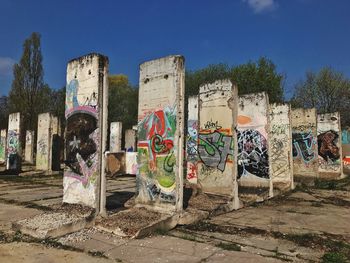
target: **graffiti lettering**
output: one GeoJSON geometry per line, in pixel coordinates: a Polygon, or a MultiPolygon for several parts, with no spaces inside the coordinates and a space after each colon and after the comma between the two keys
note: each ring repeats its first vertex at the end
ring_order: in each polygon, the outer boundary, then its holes
{"type": "Polygon", "coordinates": [[[199,157],[203,163],[207,166],[211,167],[215,167],[221,171],[224,171],[226,164],[228,156],[233,154],[232,136],[225,135],[217,131],[208,134],[206,133],[202,134],[201,132],[199,135],[199,142],[198,149],[199,157]]]}
{"type": "Polygon", "coordinates": [[[311,131],[310,131],[306,133],[297,133],[293,132],[292,136],[293,142],[293,158],[297,158],[299,157],[306,163],[308,163],[312,161],[316,158],[315,150],[315,146],[317,142],[313,136],[311,131]]]}
{"type": "Polygon", "coordinates": [[[223,127],[219,125],[218,122],[218,121],[213,122],[212,120],[208,121],[204,124],[205,129],[211,129],[218,130],[222,128],[223,127]]]}

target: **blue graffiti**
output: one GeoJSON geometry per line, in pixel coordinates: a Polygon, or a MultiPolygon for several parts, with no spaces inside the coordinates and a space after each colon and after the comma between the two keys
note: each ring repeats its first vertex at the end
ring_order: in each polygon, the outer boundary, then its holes
{"type": "Polygon", "coordinates": [[[310,132],[302,133],[294,133],[292,134],[293,142],[293,158],[297,158],[300,157],[305,163],[309,163],[315,159],[316,158],[316,154],[315,152],[317,141],[313,136],[311,130],[310,132]]]}

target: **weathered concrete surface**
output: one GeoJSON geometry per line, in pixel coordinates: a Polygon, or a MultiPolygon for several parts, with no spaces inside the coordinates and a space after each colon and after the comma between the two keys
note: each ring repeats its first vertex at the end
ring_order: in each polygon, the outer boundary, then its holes
{"type": "MultiPolygon", "coordinates": [[[[290,195],[271,199],[256,207],[250,207],[211,218],[196,225],[180,227],[171,232],[175,236],[185,235],[189,238],[210,244],[223,242],[240,246],[241,250],[246,252],[298,262],[318,262],[325,252],[334,252],[340,246],[337,242],[344,241],[350,244],[350,229],[348,225],[350,219],[349,206],[350,194],[349,190],[331,190],[307,189],[307,192],[295,192],[290,195]]],[[[336,188],[344,189],[350,186],[350,181],[340,183],[336,188]]]]}
{"type": "Polygon", "coordinates": [[[126,173],[126,153],[124,152],[109,152],[105,154],[106,162],[106,176],[110,176],[121,175],[126,173]]]}
{"type": "Polygon", "coordinates": [[[291,108],[289,104],[271,104],[269,112],[270,118],[270,130],[269,134],[270,154],[271,169],[270,173],[273,185],[274,194],[277,194],[279,192],[285,192],[290,190],[294,188],[293,169],[292,142],[291,120],[291,116],[290,114],[291,108]]]}
{"type": "Polygon", "coordinates": [[[170,56],[146,62],[140,65],[139,94],[138,121],[138,172],[137,177],[138,187],[136,203],[148,206],[153,209],[167,211],[182,211],[183,195],[183,152],[184,138],[183,134],[184,126],[184,97],[185,93],[184,80],[184,58],[181,56],[170,56]]]}
{"type": "Polygon", "coordinates": [[[272,195],[272,183],[270,175],[271,167],[269,143],[269,104],[268,95],[264,92],[239,96],[237,125],[238,131],[237,135],[238,141],[238,170],[239,196],[244,202],[261,201],[272,195]]]}
{"type": "MultiPolygon", "coordinates": [[[[63,202],[81,204],[96,208],[98,212],[100,207],[106,206],[100,203],[100,193],[104,194],[104,178],[103,174],[105,169],[105,161],[102,154],[106,151],[107,129],[107,124],[108,82],[108,58],[102,55],[96,54],[90,54],[70,61],[67,66],[66,106],[65,115],[67,123],[66,130],[66,141],[65,150],[66,164],[63,183],[64,189],[63,202]]],[[[102,203],[105,198],[101,197],[102,203]]]]}
{"type": "Polygon", "coordinates": [[[226,195],[233,197],[237,209],[239,207],[238,202],[237,165],[236,131],[235,126],[237,115],[237,104],[238,92],[237,87],[233,86],[230,80],[219,80],[210,84],[200,85],[199,96],[199,137],[198,154],[200,161],[198,164],[198,172],[199,174],[198,181],[204,192],[226,195]]]}
{"type": "MultiPolygon", "coordinates": [[[[348,178],[333,182],[328,182],[318,187],[333,188],[338,190],[327,190],[311,188],[304,191],[297,191],[289,195],[271,199],[255,207],[249,207],[212,218],[194,226],[179,227],[164,236],[159,235],[139,240],[131,240],[114,236],[108,233],[99,231],[94,228],[80,231],[57,239],[57,241],[84,251],[94,251],[98,254],[103,254],[115,261],[132,262],[164,262],[168,261],[211,262],[280,262],[287,260],[294,262],[318,262],[328,248],[321,248],[308,234],[312,233],[315,237],[320,238],[328,243],[332,240],[350,242],[350,231],[348,227],[350,198],[350,182],[348,178]],[[237,248],[242,251],[228,251],[237,248]],[[226,248],[220,248],[224,244],[226,248]]],[[[7,232],[12,222],[43,213],[43,209],[49,209],[50,205],[46,203],[41,206],[38,202],[49,202],[56,199],[58,204],[63,199],[55,197],[55,193],[62,189],[62,177],[55,176],[43,177],[7,177],[0,177],[0,231],[7,232]],[[53,199],[40,199],[40,192],[46,193],[48,198],[51,191],[53,199]],[[37,209],[29,208],[35,205],[37,209]]],[[[115,212],[123,208],[123,203],[135,193],[135,177],[121,177],[116,180],[108,180],[107,185],[107,204],[112,205],[106,209],[115,212]]],[[[32,254],[22,254],[20,262],[28,262],[37,255],[34,249],[32,254]]],[[[16,249],[15,243],[8,243],[0,247],[5,246],[6,253],[16,249]]],[[[9,262],[15,262],[16,257],[13,253],[9,262]]],[[[67,255],[68,251],[60,250],[60,255],[67,255]]]]}
{"type": "Polygon", "coordinates": [[[92,229],[93,230],[85,230],[75,234],[60,239],[61,242],[68,245],[86,250],[91,250],[94,248],[103,253],[110,258],[124,262],[211,262],[274,262],[283,262],[277,259],[268,258],[250,253],[224,250],[211,244],[206,244],[191,240],[191,237],[183,235],[179,238],[175,237],[158,235],[143,239],[129,240],[114,236],[110,234],[92,229]],[[185,240],[186,237],[190,240],[185,240]]]}
{"type": "Polygon", "coordinates": [[[39,170],[43,170],[47,171],[51,170],[52,158],[52,115],[49,113],[43,113],[38,115],[37,141],[36,164],[36,169],[39,170]]]}
{"type": "Polygon", "coordinates": [[[131,129],[127,129],[125,132],[125,150],[128,152],[136,152],[136,138],[137,130],[131,129]]]}
{"type": "Polygon", "coordinates": [[[8,128],[7,139],[7,147],[6,145],[7,153],[7,163],[6,168],[9,170],[14,170],[19,171],[21,170],[22,152],[22,148],[20,139],[21,137],[21,115],[18,111],[17,113],[11,113],[9,116],[8,128]]]}
{"type": "Polygon", "coordinates": [[[198,96],[190,96],[188,99],[188,116],[187,125],[186,148],[186,166],[187,170],[186,175],[186,179],[189,183],[193,184],[197,184],[198,174],[198,163],[199,159],[198,152],[198,137],[199,129],[198,125],[199,111],[199,106],[198,104],[199,100],[198,96]]]}
{"type": "Polygon", "coordinates": [[[6,159],[6,136],[7,134],[6,129],[2,129],[0,132],[0,164],[5,163],[6,159]]]}
{"type": "Polygon", "coordinates": [[[0,231],[9,231],[11,228],[13,223],[20,220],[40,214],[42,211],[35,209],[29,208],[25,208],[20,206],[16,206],[12,204],[8,204],[0,202],[0,231]]]}
{"type": "Polygon", "coordinates": [[[110,152],[120,152],[122,148],[122,123],[120,122],[111,122],[110,127],[110,148],[109,146],[110,152]]]}
{"type": "Polygon", "coordinates": [[[311,109],[301,109],[292,109],[291,115],[293,147],[293,162],[294,180],[308,183],[310,182],[312,183],[314,179],[318,177],[318,160],[317,137],[317,114],[315,108],[311,109]]]}
{"type": "Polygon", "coordinates": [[[33,131],[27,130],[26,132],[25,145],[25,149],[24,160],[29,163],[32,164],[33,164],[34,158],[34,136],[35,132],[33,131]]]}
{"type": "Polygon", "coordinates": [[[343,177],[342,147],[340,118],[340,114],[337,112],[334,113],[318,114],[317,119],[317,137],[318,147],[319,177],[321,178],[334,179],[343,177]]]}
{"type": "Polygon", "coordinates": [[[137,152],[127,152],[125,153],[126,169],[126,174],[130,174],[135,175],[137,174],[137,152]]]}
{"type": "Polygon", "coordinates": [[[84,253],[65,250],[54,248],[50,248],[45,246],[41,244],[18,242],[14,242],[12,243],[4,244],[0,244],[0,257],[3,262],[20,263],[24,262],[29,263],[69,263],[73,262],[80,263],[78,262],[91,263],[99,263],[116,262],[112,260],[104,258],[93,257],[84,253]]]}
{"type": "Polygon", "coordinates": [[[32,217],[20,220],[13,223],[12,226],[13,230],[19,231],[24,234],[37,238],[42,239],[59,237],[65,235],[69,234],[94,225],[94,220],[90,213],[84,213],[78,214],[71,212],[55,212],[39,214],[32,217]]]}

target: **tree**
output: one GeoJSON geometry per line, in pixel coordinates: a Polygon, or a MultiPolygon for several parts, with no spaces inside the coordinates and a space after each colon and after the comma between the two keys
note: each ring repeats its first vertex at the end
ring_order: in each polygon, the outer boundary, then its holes
{"type": "Polygon", "coordinates": [[[270,60],[266,58],[262,57],[256,62],[249,62],[245,64],[237,66],[232,68],[232,78],[233,82],[237,84],[239,94],[255,93],[264,91],[268,94],[270,103],[277,102],[284,102],[284,76],[276,71],[276,65],[270,60]]]}
{"type": "Polygon", "coordinates": [[[340,112],[342,127],[350,126],[350,115],[347,113],[350,106],[350,80],[344,76],[341,72],[338,72],[329,67],[325,67],[318,72],[307,72],[304,80],[300,81],[295,87],[295,91],[291,101],[293,107],[316,108],[319,113],[323,113],[340,112]]]}
{"type": "Polygon", "coordinates": [[[216,81],[214,80],[222,79],[231,78],[231,69],[228,65],[224,64],[211,64],[205,68],[194,71],[186,71],[185,77],[186,97],[190,96],[191,95],[198,95],[199,91],[199,86],[205,83],[210,83],[216,81]]]}
{"type": "Polygon", "coordinates": [[[215,80],[228,78],[238,86],[238,93],[241,94],[253,93],[265,91],[269,96],[270,102],[283,102],[284,98],[284,76],[276,71],[276,65],[269,59],[262,57],[256,62],[249,62],[245,64],[230,67],[225,64],[210,65],[206,68],[194,71],[187,71],[185,83],[186,87],[186,99],[190,95],[194,95],[198,94],[200,85],[206,83],[215,81],[215,80]]]}
{"type": "Polygon", "coordinates": [[[24,41],[23,48],[23,53],[19,63],[14,65],[13,71],[14,77],[9,95],[9,104],[10,112],[21,112],[23,119],[23,128],[35,130],[37,126],[37,122],[38,114],[45,111],[49,104],[49,100],[50,90],[49,86],[44,84],[43,79],[44,72],[42,65],[42,58],[40,42],[40,34],[36,33],[32,33],[30,37],[24,41]]]}
{"type": "Polygon", "coordinates": [[[0,129],[6,129],[8,124],[8,98],[6,96],[2,96],[1,98],[0,96],[0,129]]]}
{"type": "Polygon", "coordinates": [[[122,74],[118,75],[109,75],[109,91],[108,114],[108,123],[110,128],[110,123],[118,121],[123,123],[123,136],[126,129],[132,128],[132,126],[137,124],[138,104],[138,89],[130,84],[127,76],[122,74]]]}

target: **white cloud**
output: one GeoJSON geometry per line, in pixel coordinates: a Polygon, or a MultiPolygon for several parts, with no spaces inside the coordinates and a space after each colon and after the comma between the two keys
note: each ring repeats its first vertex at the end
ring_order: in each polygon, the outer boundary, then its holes
{"type": "Polygon", "coordinates": [[[249,6],[253,9],[254,13],[261,13],[267,11],[271,11],[277,8],[277,3],[274,1],[276,0],[242,0],[243,2],[248,3],[249,6]]]}
{"type": "Polygon", "coordinates": [[[12,73],[13,65],[17,62],[13,59],[8,57],[0,57],[0,75],[5,76],[11,75],[12,73]]]}

